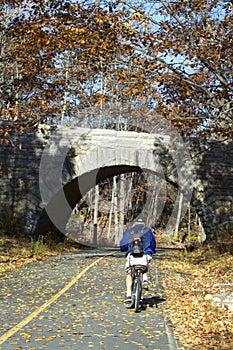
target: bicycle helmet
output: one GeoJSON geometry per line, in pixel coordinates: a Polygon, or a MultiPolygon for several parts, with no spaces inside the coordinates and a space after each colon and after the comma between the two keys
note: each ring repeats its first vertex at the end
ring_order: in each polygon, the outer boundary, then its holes
{"type": "Polygon", "coordinates": [[[145,221],[141,218],[139,218],[138,217],[137,222],[143,222],[145,221]]]}

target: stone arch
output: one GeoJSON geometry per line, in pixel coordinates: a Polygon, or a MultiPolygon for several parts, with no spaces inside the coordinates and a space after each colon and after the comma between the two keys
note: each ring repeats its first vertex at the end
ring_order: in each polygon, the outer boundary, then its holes
{"type": "MultiPolygon", "coordinates": [[[[65,160],[65,166],[62,170],[65,180],[62,184],[58,183],[54,186],[56,191],[49,196],[46,187],[44,192],[46,197],[47,203],[40,216],[35,229],[36,234],[41,231],[47,230],[55,226],[62,232],[65,233],[65,226],[76,204],[88,190],[106,178],[119,174],[131,171],[142,172],[145,170],[154,173],[172,183],[178,188],[177,182],[178,176],[182,183],[183,191],[189,194],[190,184],[186,162],[182,159],[179,163],[180,167],[177,171],[175,162],[172,159],[171,155],[168,155],[163,144],[155,149],[155,141],[156,135],[120,132],[107,131],[105,136],[103,131],[97,135],[98,129],[92,132],[92,137],[88,134],[71,137],[67,138],[64,149],[59,148],[59,152],[54,155],[48,151],[42,164],[42,169],[44,164],[47,177],[47,163],[52,169],[52,174],[55,174],[53,169],[58,169],[57,176],[52,175],[54,179],[59,177],[59,168],[61,164],[62,153],[65,160]],[[83,143],[79,144],[80,138],[87,147],[83,151],[83,143]],[[161,157],[165,158],[161,163],[161,157]],[[125,137],[130,135],[129,140],[125,137]],[[93,146],[93,138],[95,143],[93,146]]],[[[42,173],[43,185],[47,182],[42,173]]],[[[59,140],[55,139],[55,145],[59,140]]]]}
{"type": "Polygon", "coordinates": [[[61,189],[56,194],[51,200],[46,208],[43,209],[35,227],[34,233],[37,237],[40,232],[44,232],[59,229],[60,233],[65,231],[65,227],[76,204],[80,201],[84,194],[90,190],[93,186],[93,179],[95,179],[95,183],[96,185],[108,178],[117,175],[129,172],[142,172],[142,169],[136,166],[120,165],[122,166],[114,166],[104,167],[99,169],[95,169],[87,173],[81,175],[74,178],[69,182],[61,189]],[[64,194],[68,204],[64,206],[63,198],[64,194]],[[56,225],[55,225],[51,218],[54,214],[56,225]],[[80,183],[82,188],[80,190],[80,183]],[[47,214],[50,213],[50,216],[47,214]]]}
{"type": "Polygon", "coordinates": [[[149,169],[162,175],[179,189],[181,187],[185,195],[191,186],[193,190],[192,203],[202,221],[205,230],[208,237],[223,231],[231,232],[233,225],[233,183],[232,179],[233,157],[233,141],[204,140],[193,138],[184,140],[183,146],[179,144],[180,140],[168,135],[151,134],[97,129],[93,130],[74,127],[70,128],[66,127],[43,132],[31,132],[25,135],[20,133],[14,137],[15,147],[9,151],[1,143],[0,160],[1,171],[0,184],[0,202],[2,209],[15,207],[19,209],[26,222],[25,227],[29,233],[35,232],[45,220],[47,206],[51,206],[52,201],[63,193],[67,191],[72,181],[77,181],[100,169],[123,167],[128,167],[140,169],[149,169]],[[45,178],[42,175],[46,196],[42,198],[39,183],[41,176],[40,170],[45,156],[49,162],[45,163],[45,178]],[[63,168],[58,172],[54,171],[61,162],[65,161],[63,168]],[[184,155],[183,147],[191,156],[191,160],[184,155]],[[57,179],[62,179],[58,184],[57,179]],[[51,182],[47,181],[47,175],[51,182]]]}

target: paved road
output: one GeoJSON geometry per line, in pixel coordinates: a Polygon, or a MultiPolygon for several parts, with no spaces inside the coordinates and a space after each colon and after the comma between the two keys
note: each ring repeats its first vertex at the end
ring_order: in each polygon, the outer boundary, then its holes
{"type": "Polygon", "coordinates": [[[124,256],[120,253],[99,259],[98,252],[82,252],[78,253],[67,254],[44,261],[31,264],[0,279],[1,286],[0,305],[1,322],[0,327],[0,350],[32,349],[81,349],[92,348],[96,350],[103,349],[109,350],[114,349],[129,350],[133,349],[170,350],[176,349],[176,344],[172,335],[163,313],[163,298],[158,292],[158,288],[156,268],[158,260],[154,259],[151,266],[153,282],[149,292],[144,296],[145,308],[139,313],[126,309],[123,304],[124,292],[124,256]]]}

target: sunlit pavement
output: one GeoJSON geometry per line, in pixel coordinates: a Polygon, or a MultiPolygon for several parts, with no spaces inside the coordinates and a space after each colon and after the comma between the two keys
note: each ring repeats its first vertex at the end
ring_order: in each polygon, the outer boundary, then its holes
{"type": "Polygon", "coordinates": [[[149,290],[144,296],[144,302],[142,310],[138,313],[125,308],[123,301],[125,295],[124,270],[125,256],[112,250],[112,255],[102,259],[98,264],[87,270],[71,287],[58,297],[58,293],[79,274],[100,256],[106,254],[106,251],[93,250],[77,253],[67,254],[40,262],[31,264],[21,269],[1,278],[1,322],[0,335],[3,340],[0,349],[4,350],[27,349],[83,349],[87,348],[102,349],[117,349],[128,350],[132,349],[171,350],[176,349],[177,345],[172,333],[171,328],[164,317],[164,300],[159,292],[156,268],[158,260],[154,259],[151,265],[152,282],[149,290]],[[48,302],[51,298],[55,299],[28,323],[18,329],[17,325],[29,315],[48,302]],[[6,338],[7,331],[13,328],[18,331],[6,338]]]}

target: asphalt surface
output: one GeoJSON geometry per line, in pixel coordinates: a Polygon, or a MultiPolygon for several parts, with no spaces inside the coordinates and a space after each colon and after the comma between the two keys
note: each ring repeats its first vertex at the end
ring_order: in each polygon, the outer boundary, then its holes
{"type": "Polygon", "coordinates": [[[32,350],[47,349],[83,349],[92,348],[96,350],[103,349],[119,349],[123,350],[150,349],[174,350],[178,347],[164,313],[164,299],[160,292],[158,264],[159,253],[151,264],[151,271],[152,281],[149,291],[145,293],[141,312],[137,313],[125,308],[123,301],[125,294],[124,269],[125,259],[123,254],[112,252],[111,256],[104,257],[106,252],[91,251],[63,255],[28,265],[0,278],[1,289],[0,300],[0,350],[28,349],[32,350]],[[101,254],[103,259],[98,260],[101,254]]]}

